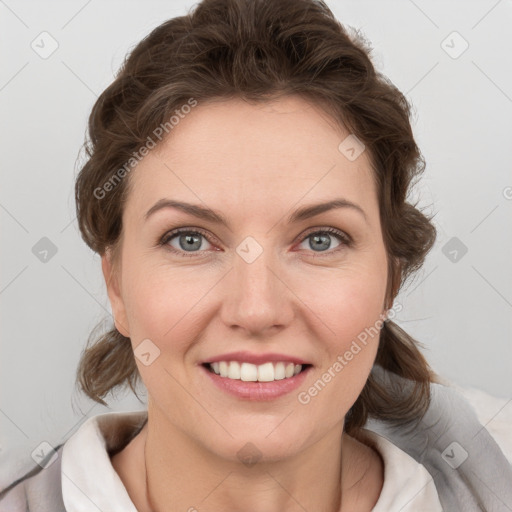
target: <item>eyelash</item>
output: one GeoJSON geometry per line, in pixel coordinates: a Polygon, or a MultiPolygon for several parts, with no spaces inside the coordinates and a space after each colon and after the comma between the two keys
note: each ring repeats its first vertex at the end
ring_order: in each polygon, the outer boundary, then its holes
{"type": "MultiPolygon", "coordinates": [[[[177,254],[183,257],[197,257],[197,254],[204,251],[190,252],[188,255],[186,251],[178,251],[167,243],[176,236],[182,233],[202,235],[209,243],[213,244],[213,242],[208,234],[201,229],[181,228],[176,229],[165,233],[158,243],[158,246],[162,246],[166,249],[175,254],[177,254]]],[[[299,243],[301,243],[309,237],[316,234],[322,234],[327,233],[336,237],[341,243],[338,247],[333,250],[329,250],[318,253],[312,252],[316,255],[313,257],[323,257],[322,252],[324,252],[328,255],[332,255],[345,247],[350,247],[353,245],[353,241],[351,237],[345,233],[334,228],[314,228],[314,229],[306,233],[299,243]]]]}

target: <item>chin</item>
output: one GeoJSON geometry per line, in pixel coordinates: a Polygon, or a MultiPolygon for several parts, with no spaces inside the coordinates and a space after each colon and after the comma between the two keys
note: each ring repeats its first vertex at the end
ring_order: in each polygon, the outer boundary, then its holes
{"type": "Polygon", "coordinates": [[[197,433],[204,447],[213,454],[231,462],[241,462],[248,466],[258,462],[273,462],[285,459],[295,455],[311,440],[312,445],[312,432],[309,432],[305,425],[293,424],[292,413],[289,418],[284,420],[287,413],[269,422],[267,417],[256,421],[254,416],[230,420],[225,425],[230,434],[223,431],[212,437],[211,432],[197,433]]]}

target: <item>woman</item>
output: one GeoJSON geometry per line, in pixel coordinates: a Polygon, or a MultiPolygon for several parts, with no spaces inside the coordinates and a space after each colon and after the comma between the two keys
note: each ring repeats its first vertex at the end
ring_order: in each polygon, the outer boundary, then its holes
{"type": "Polygon", "coordinates": [[[413,339],[391,320],[401,305],[393,302],[405,280],[421,266],[436,237],[431,220],[405,200],[411,183],[423,170],[423,161],[409,125],[409,106],[403,95],[372,67],[368,49],[358,36],[350,37],[322,2],[311,0],[204,0],[190,15],[170,20],[157,28],[134,49],[114,81],[97,100],[89,120],[88,159],[76,181],[78,223],[87,245],[99,254],[114,318],[113,329],[91,344],[83,354],[78,375],[84,392],[100,403],[113,389],[142,381],[148,392],[147,412],[105,414],[90,419],[31,474],[3,491],[0,510],[205,511],[385,511],[496,510],[507,501],[509,466],[496,444],[457,397],[438,383],[413,339]],[[485,482],[490,465],[495,471],[492,493],[485,482]],[[453,434],[453,409],[465,425],[453,434]],[[487,459],[472,465],[480,449],[487,459]],[[484,430],[474,443],[475,428],[484,430]]]}

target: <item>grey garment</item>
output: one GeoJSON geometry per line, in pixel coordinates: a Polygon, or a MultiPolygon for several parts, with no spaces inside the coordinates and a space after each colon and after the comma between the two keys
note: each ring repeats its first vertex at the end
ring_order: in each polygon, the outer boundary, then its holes
{"type": "Polygon", "coordinates": [[[54,462],[44,469],[40,466],[36,466],[29,474],[30,476],[18,483],[4,496],[0,498],[0,512],[67,512],[63,502],[61,478],[65,478],[61,471],[61,465],[63,444],[56,451],[58,456],[54,462]]]}
{"type": "MultiPolygon", "coordinates": [[[[389,422],[369,420],[364,427],[385,437],[416,460],[424,465],[433,478],[443,509],[447,512],[471,512],[475,511],[496,512],[512,512],[512,467],[496,442],[486,429],[478,420],[472,407],[455,389],[439,384],[431,384],[431,403],[427,412],[420,422],[413,425],[394,425],[389,422]]],[[[395,389],[397,393],[406,393],[411,383],[376,366],[372,372],[376,378],[395,389]]]]}
{"type": "MultiPolygon", "coordinates": [[[[426,415],[415,425],[396,425],[380,420],[370,420],[364,427],[388,438],[394,444],[424,465],[433,478],[443,510],[447,512],[512,512],[512,468],[497,444],[485,428],[478,420],[471,406],[457,391],[444,385],[431,384],[432,400],[426,415]]],[[[59,457],[51,466],[17,485],[4,497],[0,499],[0,512],[65,512],[61,491],[61,478],[67,478],[61,471],[62,446],[58,449],[59,457]]],[[[386,386],[398,394],[407,392],[411,383],[376,366],[372,371],[374,378],[385,381],[386,386]]]]}

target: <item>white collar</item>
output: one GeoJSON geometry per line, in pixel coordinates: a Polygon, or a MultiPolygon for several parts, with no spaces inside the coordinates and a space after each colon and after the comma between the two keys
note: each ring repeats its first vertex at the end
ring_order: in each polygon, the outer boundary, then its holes
{"type": "Polygon", "coordinates": [[[68,439],[63,448],[61,469],[62,475],[62,494],[65,507],[68,512],[90,512],[94,510],[114,512],[137,512],[120,477],[114,469],[107,451],[122,441],[120,433],[126,431],[126,426],[133,425],[133,429],[147,417],[147,411],[137,411],[135,412],[116,412],[100,414],[90,418],[68,439]]]}

